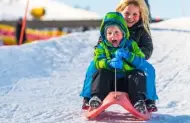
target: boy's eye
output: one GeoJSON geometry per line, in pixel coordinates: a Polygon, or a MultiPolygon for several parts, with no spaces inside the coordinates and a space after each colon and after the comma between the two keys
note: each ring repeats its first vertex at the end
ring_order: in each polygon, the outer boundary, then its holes
{"type": "Polygon", "coordinates": [[[119,32],[120,31],[115,31],[115,34],[118,34],[119,32]]]}

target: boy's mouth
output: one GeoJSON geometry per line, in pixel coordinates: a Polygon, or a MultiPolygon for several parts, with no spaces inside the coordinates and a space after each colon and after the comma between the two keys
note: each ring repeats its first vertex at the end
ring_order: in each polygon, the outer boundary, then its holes
{"type": "Polygon", "coordinates": [[[112,40],[112,43],[117,43],[117,40],[112,40]]]}
{"type": "Polygon", "coordinates": [[[119,45],[117,40],[112,40],[112,44],[114,47],[118,47],[118,45],[119,45]]]}

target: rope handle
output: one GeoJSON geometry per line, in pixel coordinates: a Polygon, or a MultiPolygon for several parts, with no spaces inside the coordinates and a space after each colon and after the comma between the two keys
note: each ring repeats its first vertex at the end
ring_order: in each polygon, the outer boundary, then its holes
{"type": "Polygon", "coordinates": [[[116,67],[115,69],[115,98],[117,98],[116,92],[117,90],[117,84],[116,71],[116,67]]]}

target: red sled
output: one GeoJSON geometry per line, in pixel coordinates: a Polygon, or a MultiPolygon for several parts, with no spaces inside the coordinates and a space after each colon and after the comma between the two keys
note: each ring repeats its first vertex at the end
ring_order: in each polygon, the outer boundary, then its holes
{"type": "Polygon", "coordinates": [[[85,113],[86,118],[91,119],[95,118],[97,116],[111,105],[116,104],[120,105],[125,109],[135,116],[137,118],[140,120],[149,120],[151,117],[151,113],[147,111],[145,114],[143,114],[137,111],[133,106],[130,101],[127,93],[123,92],[110,92],[107,96],[103,101],[103,102],[100,107],[99,107],[95,109],[89,108],[89,109],[86,114],[85,113]]]}

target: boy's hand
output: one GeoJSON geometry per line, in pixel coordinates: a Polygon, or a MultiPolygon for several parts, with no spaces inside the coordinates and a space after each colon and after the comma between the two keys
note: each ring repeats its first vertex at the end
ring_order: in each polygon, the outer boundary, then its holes
{"type": "Polygon", "coordinates": [[[109,64],[111,67],[118,69],[122,69],[123,65],[123,61],[122,60],[117,58],[113,58],[113,60],[112,58],[109,64]]]}
{"type": "Polygon", "coordinates": [[[125,50],[122,48],[118,49],[115,53],[115,57],[119,59],[126,58],[124,59],[129,59],[130,56],[129,51],[125,50]]]}

